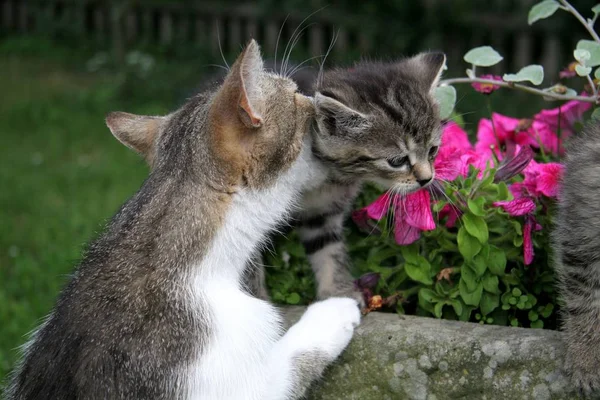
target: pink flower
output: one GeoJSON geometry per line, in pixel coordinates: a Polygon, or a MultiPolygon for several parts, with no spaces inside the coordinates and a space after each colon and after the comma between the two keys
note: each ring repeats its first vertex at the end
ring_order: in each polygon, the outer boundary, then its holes
{"type": "Polygon", "coordinates": [[[446,150],[457,150],[466,151],[472,149],[472,146],[468,138],[467,134],[459,125],[452,121],[450,121],[444,126],[442,136],[441,142],[440,153],[446,150]]]}
{"type": "Polygon", "coordinates": [[[385,216],[390,206],[394,207],[394,229],[396,242],[402,245],[412,243],[419,239],[421,230],[432,230],[436,227],[431,210],[431,204],[430,195],[427,190],[420,190],[405,196],[385,194],[380,197],[368,206],[353,213],[353,218],[359,227],[368,229],[368,218],[372,219],[379,220],[385,216]]]}
{"type": "Polygon", "coordinates": [[[456,221],[460,218],[461,214],[457,207],[447,204],[439,211],[439,219],[441,220],[447,216],[447,219],[445,225],[448,228],[452,228],[456,225],[456,221]]]}
{"type": "Polygon", "coordinates": [[[579,63],[575,61],[569,64],[565,69],[559,72],[559,76],[561,79],[564,78],[569,78],[577,76],[575,68],[579,63]]]}
{"type": "MultiPolygon", "coordinates": [[[[489,83],[480,83],[476,82],[472,83],[472,87],[477,91],[484,94],[489,94],[496,90],[500,88],[500,86],[495,84],[489,83]]],[[[482,79],[498,81],[502,81],[502,78],[500,76],[488,75],[482,75],[478,78],[482,79]]]]}
{"type": "Polygon", "coordinates": [[[566,138],[573,134],[573,128],[575,123],[582,120],[584,113],[592,107],[591,103],[583,102],[574,100],[566,103],[556,108],[542,111],[534,116],[534,119],[547,125],[553,133],[558,134],[559,130],[561,138],[566,138]]]}
{"type": "Polygon", "coordinates": [[[523,241],[524,257],[524,261],[525,265],[529,265],[532,263],[534,256],[534,251],[533,244],[531,236],[533,230],[538,231],[542,229],[541,225],[538,224],[533,216],[530,215],[526,217],[525,223],[523,227],[523,241]]]}
{"type": "Polygon", "coordinates": [[[536,205],[532,198],[528,197],[521,197],[513,200],[505,201],[497,201],[492,204],[497,207],[502,207],[509,215],[514,216],[522,216],[531,213],[536,209],[536,205]]]}
{"type": "Polygon", "coordinates": [[[403,245],[410,244],[419,239],[421,230],[432,230],[436,227],[431,210],[431,202],[429,192],[425,190],[419,190],[419,191],[403,196],[396,197],[395,212],[395,239],[397,243],[403,245]]]}
{"type": "Polygon", "coordinates": [[[534,154],[529,146],[522,147],[517,145],[516,151],[516,155],[510,159],[506,158],[499,166],[494,177],[494,182],[506,181],[519,174],[526,168],[533,159],[534,154]]]}
{"type": "Polygon", "coordinates": [[[533,160],[524,172],[525,177],[523,184],[530,196],[538,197],[542,195],[553,198],[557,198],[559,190],[559,186],[564,170],[564,166],[559,163],[538,163],[533,160]]]}
{"type": "Polygon", "coordinates": [[[492,113],[492,120],[484,119],[480,120],[477,136],[478,140],[475,149],[482,154],[492,156],[492,148],[495,149],[496,155],[500,160],[503,156],[501,150],[503,150],[510,155],[515,153],[517,145],[526,146],[526,145],[537,148],[541,145],[545,150],[557,153],[560,147],[560,140],[545,122],[527,119],[518,119],[507,117],[496,113],[492,113]]]}
{"type": "Polygon", "coordinates": [[[373,219],[378,220],[382,219],[387,213],[391,203],[391,195],[387,192],[386,192],[372,203],[368,206],[365,209],[368,217],[373,219]]]}

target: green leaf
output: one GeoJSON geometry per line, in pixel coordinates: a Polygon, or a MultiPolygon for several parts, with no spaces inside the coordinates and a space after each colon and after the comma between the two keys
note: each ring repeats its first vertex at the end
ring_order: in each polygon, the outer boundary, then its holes
{"type": "Polygon", "coordinates": [[[543,318],[548,318],[551,314],[553,310],[554,307],[553,304],[548,304],[541,310],[541,314],[543,318]]]}
{"type": "Polygon", "coordinates": [[[494,246],[490,246],[490,251],[488,259],[488,267],[491,273],[497,275],[503,275],[505,271],[507,261],[505,253],[500,249],[494,246]]]}
{"type": "Polygon", "coordinates": [[[487,243],[489,236],[487,225],[484,219],[480,217],[476,216],[471,213],[465,213],[461,218],[463,222],[464,226],[469,234],[474,237],[478,239],[481,244],[487,243]]]}
{"type": "Polygon", "coordinates": [[[590,60],[591,56],[590,52],[588,50],[582,49],[577,49],[575,50],[574,51],[574,58],[583,65],[585,65],[586,61],[590,60]]]}
{"type": "Polygon", "coordinates": [[[575,68],[577,75],[583,77],[587,76],[591,73],[592,69],[593,68],[584,66],[578,64],[578,65],[575,66],[575,68]]]}
{"type": "Polygon", "coordinates": [[[487,260],[486,258],[482,256],[483,251],[476,255],[473,259],[473,261],[469,264],[475,273],[478,278],[483,276],[485,273],[487,269],[487,260]]]}
{"type": "Polygon", "coordinates": [[[438,302],[440,303],[436,303],[434,307],[434,314],[436,318],[440,318],[442,317],[442,313],[443,307],[445,304],[442,302],[438,302]]]}
{"type": "Polygon", "coordinates": [[[468,261],[472,260],[475,255],[478,254],[482,247],[478,239],[470,235],[467,231],[464,226],[461,226],[457,236],[457,240],[459,251],[464,258],[464,259],[468,261]]]}
{"type": "Polygon", "coordinates": [[[412,280],[423,283],[427,285],[433,284],[431,277],[431,267],[429,263],[425,264],[418,265],[407,262],[404,267],[407,274],[412,280]]]}
{"type": "Polygon", "coordinates": [[[290,304],[294,305],[299,303],[301,298],[299,294],[295,292],[293,292],[286,297],[286,301],[289,305],[290,304]]]}
{"type": "Polygon", "coordinates": [[[599,79],[600,79],[600,68],[596,68],[596,70],[594,72],[594,78],[599,79]]]}
{"type": "Polygon", "coordinates": [[[468,291],[466,284],[462,279],[459,283],[459,289],[461,297],[466,305],[478,306],[480,302],[482,296],[483,290],[483,286],[480,282],[474,291],[468,291]]]}
{"type": "Polygon", "coordinates": [[[500,293],[499,288],[499,280],[497,276],[489,274],[486,274],[482,280],[482,283],[485,291],[494,294],[498,294],[500,293]]]}
{"type": "Polygon", "coordinates": [[[452,301],[451,299],[451,304],[457,316],[461,316],[463,312],[463,307],[461,301],[457,299],[453,299],[452,301]]]}
{"type": "Polygon", "coordinates": [[[480,303],[480,308],[483,315],[487,315],[496,309],[499,305],[499,295],[486,292],[485,291],[482,295],[480,303]]]}
{"type": "Polygon", "coordinates": [[[591,116],[591,118],[596,120],[600,120],[600,106],[599,108],[595,108],[591,116]]]}
{"type": "Polygon", "coordinates": [[[420,307],[427,311],[431,313],[433,313],[433,304],[435,303],[434,298],[435,293],[429,289],[421,289],[418,294],[418,302],[420,307]],[[427,290],[433,293],[433,297],[431,294],[427,292],[424,294],[422,293],[424,290],[427,291],[427,290]]]}
{"type": "Polygon", "coordinates": [[[537,321],[539,318],[539,317],[538,313],[533,310],[530,310],[528,313],[528,319],[533,322],[537,321]]]}
{"type": "Polygon", "coordinates": [[[483,46],[472,49],[465,54],[464,60],[469,63],[478,66],[487,67],[492,66],[498,63],[504,59],[496,50],[489,46],[483,46]]]}
{"type": "Polygon", "coordinates": [[[479,283],[476,271],[468,265],[464,265],[461,269],[461,281],[464,281],[465,286],[466,284],[467,291],[471,292],[476,290],[478,283],[479,283]]]}
{"type": "Polygon", "coordinates": [[[479,197],[476,199],[468,199],[468,207],[471,212],[475,215],[480,217],[484,217],[486,214],[484,208],[485,200],[483,197],[479,197]]]}
{"type": "Polygon", "coordinates": [[[600,4],[597,4],[591,9],[594,14],[594,18],[596,18],[599,13],[600,15],[600,4]]]}
{"type": "Polygon", "coordinates": [[[523,68],[516,74],[504,74],[503,80],[509,82],[519,82],[528,81],[535,85],[541,84],[544,78],[544,71],[542,65],[530,65],[523,68]]]}
{"type": "Polygon", "coordinates": [[[452,86],[446,85],[448,86],[442,86],[435,88],[434,95],[439,105],[440,117],[442,119],[446,119],[450,117],[455,106],[457,94],[456,96],[456,89],[452,86]]]}
{"type": "Polygon", "coordinates": [[[600,44],[594,41],[590,40],[580,40],[577,44],[576,49],[580,49],[587,50],[590,54],[590,59],[586,61],[585,65],[589,67],[594,67],[600,65],[600,44]]]}
{"type": "Polygon", "coordinates": [[[544,325],[543,321],[541,320],[536,320],[538,321],[531,322],[530,327],[536,329],[542,329],[544,325]]]}
{"type": "Polygon", "coordinates": [[[545,0],[531,7],[528,16],[528,24],[531,25],[537,21],[543,19],[547,18],[551,16],[560,8],[560,4],[554,0],[545,0]]]}
{"type": "Polygon", "coordinates": [[[419,296],[420,300],[422,298],[424,302],[428,303],[432,303],[440,301],[440,297],[432,290],[428,288],[423,288],[419,290],[419,296]]]}

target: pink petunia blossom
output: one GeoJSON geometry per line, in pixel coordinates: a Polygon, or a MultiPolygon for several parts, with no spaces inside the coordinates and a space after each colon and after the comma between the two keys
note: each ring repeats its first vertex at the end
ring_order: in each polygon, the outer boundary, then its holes
{"type": "Polygon", "coordinates": [[[514,216],[522,216],[533,212],[536,208],[535,203],[532,198],[528,197],[520,197],[513,200],[505,201],[497,201],[492,204],[497,207],[502,207],[509,215],[514,216]]]}
{"type": "Polygon", "coordinates": [[[528,167],[524,171],[525,178],[523,182],[524,187],[530,196],[537,197],[542,195],[553,198],[557,198],[561,179],[564,172],[564,166],[559,163],[539,163],[532,161],[528,167]]]}
{"type": "Polygon", "coordinates": [[[431,201],[429,192],[425,190],[421,190],[404,196],[398,196],[395,203],[395,228],[394,230],[396,242],[402,245],[410,244],[419,239],[421,230],[432,230],[436,227],[431,210],[431,201]]]}
{"type": "Polygon", "coordinates": [[[391,199],[391,195],[387,192],[386,192],[372,203],[365,208],[368,217],[377,220],[381,220],[387,213],[390,205],[391,199]]]}
{"type": "Polygon", "coordinates": [[[478,141],[475,146],[475,150],[490,157],[492,156],[492,148],[495,149],[496,157],[502,159],[503,155],[501,150],[504,149],[506,153],[511,156],[515,153],[517,145],[522,146],[530,146],[536,148],[542,146],[545,150],[556,154],[561,148],[560,140],[547,124],[541,121],[526,119],[517,119],[493,113],[492,120],[486,119],[480,120],[477,133],[478,141]]]}
{"type": "Polygon", "coordinates": [[[447,204],[440,210],[438,218],[442,220],[447,217],[445,225],[448,228],[452,228],[456,225],[456,221],[460,218],[461,214],[457,207],[447,204]]]}
{"type": "MultiPolygon", "coordinates": [[[[473,82],[472,87],[477,91],[484,94],[489,94],[496,90],[500,88],[500,86],[495,84],[489,83],[485,83],[473,82]]],[[[478,78],[482,79],[498,81],[502,82],[502,78],[500,76],[490,75],[482,75],[478,78]]]]}
{"type": "Polygon", "coordinates": [[[523,239],[524,261],[525,265],[530,265],[533,261],[534,256],[534,252],[533,243],[531,235],[533,230],[538,231],[542,229],[541,225],[537,223],[532,214],[526,217],[525,223],[523,227],[523,239]]]}
{"type": "Polygon", "coordinates": [[[592,107],[591,103],[573,100],[553,109],[543,110],[534,116],[534,120],[545,124],[556,134],[560,133],[560,137],[564,139],[572,135],[575,123],[582,121],[583,114],[592,107]]]}

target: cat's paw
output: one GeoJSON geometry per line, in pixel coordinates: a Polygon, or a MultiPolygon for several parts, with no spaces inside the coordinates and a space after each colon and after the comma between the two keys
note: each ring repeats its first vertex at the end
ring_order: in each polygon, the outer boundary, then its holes
{"type": "Polygon", "coordinates": [[[294,335],[301,343],[302,347],[308,350],[313,349],[321,351],[328,355],[331,360],[337,358],[349,343],[353,335],[355,327],[359,325],[361,316],[359,309],[359,305],[355,299],[337,297],[317,302],[308,307],[299,322],[290,329],[290,333],[294,335]]]}
{"type": "Polygon", "coordinates": [[[352,281],[348,281],[343,284],[339,284],[336,286],[332,286],[324,288],[320,287],[317,296],[319,300],[325,300],[331,298],[351,298],[357,301],[359,308],[363,309],[366,305],[362,291],[361,291],[355,287],[352,281]]]}

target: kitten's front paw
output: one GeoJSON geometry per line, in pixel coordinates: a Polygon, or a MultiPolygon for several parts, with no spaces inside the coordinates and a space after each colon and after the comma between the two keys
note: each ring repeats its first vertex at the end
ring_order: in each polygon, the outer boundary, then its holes
{"type": "Polygon", "coordinates": [[[358,302],[351,298],[338,298],[336,297],[315,303],[308,307],[306,311],[298,323],[291,328],[296,329],[295,333],[304,343],[307,348],[314,348],[323,351],[333,360],[339,356],[349,343],[353,335],[355,327],[359,325],[360,321],[360,314],[358,302]]]}
{"type": "Polygon", "coordinates": [[[363,294],[360,290],[355,287],[352,281],[350,281],[343,284],[339,284],[335,286],[324,288],[319,288],[318,297],[319,300],[325,300],[330,298],[345,297],[353,299],[357,301],[360,309],[364,308],[366,305],[363,294]]]}
{"type": "Polygon", "coordinates": [[[584,342],[573,342],[566,343],[567,349],[567,353],[565,359],[565,369],[574,385],[585,397],[595,399],[600,398],[600,348],[596,345],[592,346],[588,343],[584,342]]]}

